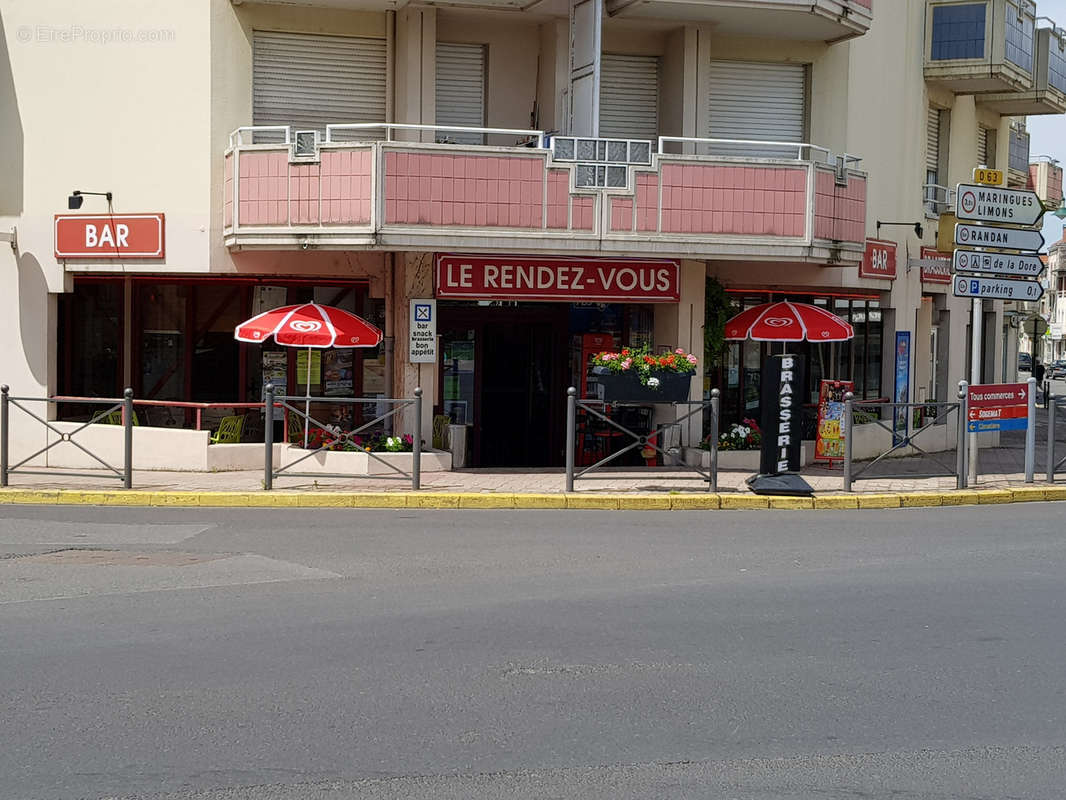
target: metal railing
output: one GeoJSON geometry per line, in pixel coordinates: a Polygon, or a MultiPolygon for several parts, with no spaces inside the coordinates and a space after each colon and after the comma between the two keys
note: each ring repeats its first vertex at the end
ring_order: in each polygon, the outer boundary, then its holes
{"type": "Polygon", "coordinates": [[[100,474],[24,466],[58,445],[68,442],[113,474],[104,477],[120,479],[125,489],[132,489],[133,432],[133,389],[126,388],[122,398],[66,398],[61,401],[56,398],[40,397],[14,397],[9,395],[9,385],[0,386],[0,486],[8,486],[9,476],[13,473],[41,475],[57,475],[101,478],[100,474]],[[54,434],[58,438],[13,465],[9,464],[10,440],[10,410],[12,406],[20,410],[54,434]],[[124,433],[123,452],[123,463],[121,469],[109,463],[80,442],[73,439],[77,434],[93,425],[114,418],[115,413],[119,414],[124,433]],[[54,404],[59,402],[105,407],[91,415],[89,419],[71,431],[62,431],[55,423],[29,409],[25,403],[36,403],[54,404]]]}
{"type": "Polygon", "coordinates": [[[312,403],[328,403],[332,405],[387,404],[391,409],[350,431],[339,431],[313,417],[307,406],[308,397],[302,396],[275,395],[273,384],[265,386],[264,461],[264,489],[272,490],[274,479],[280,477],[303,477],[360,478],[369,476],[350,473],[301,472],[291,469],[320,452],[335,450],[339,447],[356,446],[356,438],[380,422],[390,419],[406,407],[413,407],[415,416],[412,443],[412,469],[408,473],[378,453],[362,449],[366,456],[379,462],[397,475],[376,475],[375,478],[409,479],[413,490],[420,489],[422,418],[422,388],[415,388],[413,398],[330,398],[310,397],[312,403]],[[276,407],[302,419],[305,426],[314,426],[321,434],[319,447],[307,448],[306,453],[285,466],[275,469],[273,457],[273,431],[276,407]]]}
{"type": "Polygon", "coordinates": [[[1061,472],[1066,472],[1066,455],[1057,460],[1056,443],[1057,414],[1060,409],[1066,409],[1066,397],[1059,397],[1047,393],[1045,403],[1047,414],[1046,473],[1046,480],[1050,483],[1055,481],[1055,475],[1061,472]]]}
{"type": "Polygon", "coordinates": [[[955,476],[957,489],[967,488],[967,437],[966,433],[968,385],[965,381],[959,381],[958,402],[943,402],[904,403],[860,401],[863,408],[881,408],[893,411],[888,420],[878,419],[873,421],[900,440],[857,470],[853,460],[853,421],[855,400],[852,392],[846,393],[844,407],[844,470],[843,485],[844,491],[850,492],[854,482],[861,480],[914,479],[955,476]],[[915,439],[934,426],[946,424],[947,418],[952,412],[957,414],[956,452],[955,465],[950,465],[914,443],[915,439]],[[867,474],[871,468],[894,453],[906,448],[914,450],[941,470],[921,473],[891,473],[867,474]],[[910,431],[909,418],[914,408],[935,409],[936,413],[929,422],[924,422],[910,431]],[[898,431],[885,422],[894,423],[896,412],[901,410],[908,416],[908,433],[900,437],[898,431]]]}
{"type": "MultiPolygon", "coordinates": [[[[719,138],[667,136],[658,136],[658,153],[664,153],[664,143],[678,143],[749,149],[767,148],[781,150],[795,150],[795,160],[802,161],[808,160],[815,161],[814,153],[824,154],[824,164],[832,166],[836,164],[836,160],[829,148],[811,143],[770,140],[750,140],[719,138]],[[802,157],[806,149],[808,158],[802,157]]],[[[847,153],[838,154],[845,166],[860,163],[863,158],[847,153]]],[[[729,152],[715,154],[729,157],[729,152]]],[[[741,153],[740,157],[749,158],[741,153]]],[[[776,158],[778,156],[766,156],[776,158]]]]}
{"type": "Polygon", "coordinates": [[[717,492],[717,480],[718,434],[720,411],[720,393],[718,389],[711,390],[711,400],[679,401],[668,403],[677,406],[696,406],[680,417],[667,423],[657,424],[651,432],[643,433],[631,430],[603,413],[604,406],[646,405],[650,403],[610,403],[594,398],[578,399],[576,388],[570,387],[567,391],[566,458],[566,492],[573,492],[575,481],[604,466],[632,450],[649,448],[672,460],[678,459],[677,466],[699,473],[707,483],[709,492],[717,492]],[[660,445],[667,427],[678,424],[709,407],[711,409],[710,432],[710,465],[706,472],[699,466],[688,464],[660,445]],[[577,409],[633,440],[627,445],[579,471],[576,470],[577,419],[577,409]]]}
{"type": "MultiPolygon", "coordinates": [[[[384,142],[394,142],[393,131],[413,131],[418,132],[435,131],[526,137],[535,142],[538,148],[544,148],[545,131],[528,129],[497,128],[424,124],[392,123],[339,123],[326,125],[323,138],[318,144],[358,144],[358,141],[334,138],[335,134],[347,131],[384,131],[384,142]]],[[[279,141],[268,143],[276,146],[280,144],[291,145],[293,141],[293,133],[301,129],[296,126],[278,125],[240,126],[229,134],[229,148],[257,144],[254,140],[256,134],[280,134],[284,137],[279,141]]]]}
{"type": "MultiPolygon", "coordinates": [[[[204,412],[216,409],[231,409],[235,411],[263,410],[264,402],[203,402],[156,400],[142,400],[134,399],[134,408],[174,408],[195,412],[191,430],[204,430],[204,412]]],[[[135,417],[135,424],[147,427],[185,428],[170,414],[166,424],[160,425],[147,415],[144,424],[135,417]]],[[[99,398],[55,395],[51,398],[57,403],[69,403],[100,402],[99,398]]],[[[210,430],[210,419],[207,426],[210,430]]]]}

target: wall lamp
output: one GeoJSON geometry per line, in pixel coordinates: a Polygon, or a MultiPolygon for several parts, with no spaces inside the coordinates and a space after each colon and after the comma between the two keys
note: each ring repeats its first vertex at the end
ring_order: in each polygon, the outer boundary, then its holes
{"type": "Polygon", "coordinates": [[[103,193],[97,192],[90,192],[78,190],[74,190],[68,198],[68,209],[73,210],[80,209],[82,205],[84,196],[89,195],[106,197],[110,211],[112,202],[112,192],[108,191],[103,193]]]}
{"type": "Polygon", "coordinates": [[[877,221],[876,224],[877,237],[879,238],[879,231],[882,226],[901,226],[912,227],[916,236],[920,239],[923,237],[924,233],[923,227],[920,222],[916,222],[912,223],[908,222],[887,222],[877,221]]]}

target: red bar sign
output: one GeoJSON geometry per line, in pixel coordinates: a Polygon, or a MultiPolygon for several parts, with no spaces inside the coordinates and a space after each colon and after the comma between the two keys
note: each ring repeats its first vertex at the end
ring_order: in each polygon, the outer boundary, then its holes
{"type": "Polygon", "coordinates": [[[578,259],[555,257],[439,255],[437,260],[436,281],[436,297],[493,300],[643,302],[679,302],[679,263],[670,260],[578,259]]]}
{"type": "Polygon", "coordinates": [[[1010,383],[1008,384],[998,384],[976,385],[969,387],[969,408],[991,408],[1013,406],[1028,406],[1028,385],[1024,383],[1010,383]]]}
{"type": "Polygon", "coordinates": [[[894,280],[896,276],[896,258],[897,246],[895,242],[872,239],[866,239],[866,248],[863,259],[860,265],[859,273],[860,277],[867,277],[894,280]]]}
{"type": "Polygon", "coordinates": [[[59,259],[81,258],[94,259],[133,258],[160,259],[165,257],[165,217],[161,213],[95,216],[83,215],[54,215],[54,235],[55,257],[59,259]]]}

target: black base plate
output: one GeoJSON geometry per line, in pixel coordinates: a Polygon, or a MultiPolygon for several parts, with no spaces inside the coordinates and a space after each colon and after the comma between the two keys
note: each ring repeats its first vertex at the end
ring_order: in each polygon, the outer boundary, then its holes
{"type": "Polygon", "coordinates": [[[753,493],[761,495],[772,495],[801,496],[806,497],[813,496],[814,490],[803,478],[796,474],[788,473],[774,475],[759,475],[753,476],[746,481],[753,493]]]}

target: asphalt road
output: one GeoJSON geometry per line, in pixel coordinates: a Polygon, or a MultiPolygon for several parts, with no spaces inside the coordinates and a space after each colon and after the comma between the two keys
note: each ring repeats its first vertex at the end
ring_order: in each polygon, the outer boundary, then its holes
{"type": "Polygon", "coordinates": [[[1062,798],[1066,775],[1066,505],[1035,505],[855,512],[430,512],[2,508],[0,520],[0,798],[168,797],[204,800],[388,798],[698,798],[777,799],[1062,798]]]}

